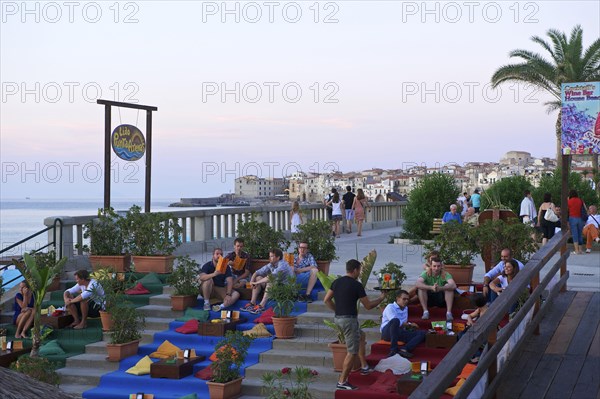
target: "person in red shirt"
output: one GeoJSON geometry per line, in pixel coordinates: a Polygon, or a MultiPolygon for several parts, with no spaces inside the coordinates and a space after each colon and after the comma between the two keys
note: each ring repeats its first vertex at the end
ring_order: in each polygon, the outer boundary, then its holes
{"type": "Polygon", "coordinates": [[[579,198],[576,190],[572,190],[569,192],[568,207],[568,218],[574,246],[574,250],[573,255],[579,255],[583,254],[582,250],[583,242],[583,236],[582,231],[585,223],[582,219],[581,209],[586,206],[583,201],[579,198]]]}

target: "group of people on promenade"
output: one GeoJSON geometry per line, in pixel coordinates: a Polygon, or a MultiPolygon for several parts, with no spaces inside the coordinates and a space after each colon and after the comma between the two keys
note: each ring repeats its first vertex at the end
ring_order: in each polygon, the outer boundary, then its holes
{"type": "Polygon", "coordinates": [[[336,188],[332,188],[330,193],[325,197],[323,202],[326,207],[328,218],[332,223],[332,235],[339,238],[342,223],[344,219],[346,222],[345,230],[347,234],[351,234],[354,220],[357,226],[357,237],[362,236],[362,230],[363,224],[366,220],[366,215],[370,210],[370,206],[368,200],[365,195],[363,189],[359,188],[356,194],[352,193],[352,186],[346,186],[346,192],[341,197],[336,188]]]}

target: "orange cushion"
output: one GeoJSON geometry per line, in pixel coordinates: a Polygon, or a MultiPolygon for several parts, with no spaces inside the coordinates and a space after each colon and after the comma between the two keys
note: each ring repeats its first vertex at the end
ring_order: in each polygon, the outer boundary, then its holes
{"type": "MultiPolygon", "coordinates": [[[[386,341],[382,339],[378,341],[374,344],[378,344],[391,346],[391,342],[390,341],[386,341]]],[[[402,341],[398,341],[398,345],[401,346],[405,345],[406,344],[402,341]]]]}
{"type": "Polygon", "coordinates": [[[466,364],[463,369],[461,373],[458,377],[458,378],[462,378],[467,379],[477,366],[476,364],[466,364]]]}
{"type": "MultiPolygon", "coordinates": [[[[217,351],[220,351],[225,347],[223,346],[216,351],[211,354],[209,358],[210,361],[215,362],[217,361],[217,351]]],[[[234,348],[233,350],[232,350],[234,354],[233,357],[235,357],[236,351],[234,348]]]]}

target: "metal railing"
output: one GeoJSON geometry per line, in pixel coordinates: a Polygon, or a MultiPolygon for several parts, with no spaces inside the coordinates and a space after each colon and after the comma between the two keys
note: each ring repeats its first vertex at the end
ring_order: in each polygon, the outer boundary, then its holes
{"type": "Polygon", "coordinates": [[[539,324],[559,291],[565,290],[569,273],[566,269],[566,263],[569,253],[565,247],[571,233],[563,231],[556,235],[532,257],[503,292],[493,303],[489,309],[457,343],[432,372],[423,381],[411,395],[410,399],[422,399],[440,397],[461,372],[463,368],[482,344],[487,343],[487,351],[480,359],[476,368],[460,388],[455,399],[466,399],[482,378],[487,379],[485,393],[482,399],[495,397],[495,393],[511,361],[515,359],[527,338],[533,334],[539,334],[539,324]],[[527,316],[532,308],[533,315],[519,339],[516,345],[512,347],[501,368],[497,370],[497,356],[527,316]],[[499,331],[497,329],[498,324],[530,283],[531,295],[508,324],[499,331]],[[550,290],[542,306],[540,299],[542,294],[560,268],[560,279],[550,290]],[[544,278],[540,283],[540,271],[549,265],[550,259],[560,251],[560,257],[548,269],[544,278]]]}

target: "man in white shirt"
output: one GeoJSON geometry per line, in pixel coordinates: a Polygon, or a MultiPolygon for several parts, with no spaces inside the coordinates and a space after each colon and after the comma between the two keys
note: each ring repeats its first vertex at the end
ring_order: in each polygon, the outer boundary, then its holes
{"type": "MultiPolygon", "coordinates": [[[[501,251],[501,259],[496,266],[495,266],[486,273],[484,277],[483,288],[483,295],[487,298],[489,303],[491,291],[489,287],[490,282],[503,272],[505,264],[507,261],[512,259],[512,252],[510,248],[506,248],[501,251]]],[[[516,259],[516,261],[519,267],[520,272],[524,267],[523,263],[516,259]]]]}
{"type": "Polygon", "coordinates": [[[524,193],[524,197],[520,205],[520,209],[519,216],[524,224],[534,225],[536,216],[537,215],[535,205],[530,191],[526,190],[524,193]]]}
{"type": "Polygon", "coordinates": [[[380,330],[382,335],[382,339],[391,342],[391,348],[388,357],[398,354],[403,357],[408,358],[413,358],[412,352],[417,345],[425,340],[426,331],[418,329],[418,325],[408,322],[408,311],[409,295],[407,291],[399,289],[396,293],[396,302],[387,305],[383,312],[380,330]],[[405,343],[404,347],[398,348],[398,340],[405,343]]]}
{"type": "Polygon", "coordinates": [[[468,204],[467,197],[466,199],[467,194],[465,191],[462,195],[457,198],[457,203],[460,207],[461,205],[461,216],[465,217],[464,216],[466,213],[468,208],[468,204]]]}
{"type": "Polygon", "coordinates": [[[595,240],[595,242],[600,243],[599,232],[600,222],[600,218],[597,214],[597,208],[595,205],[591,205],[588,210],[588,218],[585,225],[583,229],[583,235],[586,240],[586,253],[591,253],[592,244],[595,240]]]}
{"type": "Polygon", "coordinates": [[[66,309],[73,316],[74,322],[69,326],[75,329],[82,329],[86,328],[87,317],[99,317],[99,311],[104,309],[104,304],[99,302],[105,295],[103,288],[95,279],[91,279],[87,270],[77,270],[75,274],[76,285],[64,292],[63,297],[66,309]]]}

